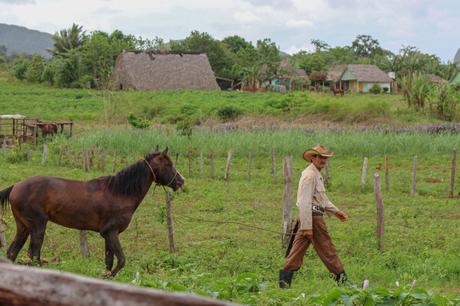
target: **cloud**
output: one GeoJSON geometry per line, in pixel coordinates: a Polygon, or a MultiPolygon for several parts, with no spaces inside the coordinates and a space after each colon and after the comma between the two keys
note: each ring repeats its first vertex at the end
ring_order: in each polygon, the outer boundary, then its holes
{"type": "Polygon", "coordinates": [[[34,0],[0,0],[0,3],[4,3],[14,5],[31,4],[36,4],[36,1],[34,0]]]}
{"type": "Polygon", "coordinates": [[[313,38],[321,39],[333,46],[349,45],[358,34],[368,34],[379,40],[381,47],[397,52],[401,45],[415,45],[423,51],[437,54],[443,58],[451,58],[459,46],[452,36],[456,29],[460,27],[460,19],[456,16],[460,8],[460,2],[449,0],[432,1],[428,0],[351,0],[347,1],[337,0],[186,0],[98,0],[0,0],[0,22],[16,24],[51,33],[70,26],[74,22],[83,26],[88,32],[99,30],[110,32],[118,28],[126,33],[148,38],[161,37],[166,40],[184,38],[193,30],[205,32],[218,39],[231,35],[238,35],[254,42],[258,39],[269,38],[287,52],[309,47],[303,43],[313,38]]]}

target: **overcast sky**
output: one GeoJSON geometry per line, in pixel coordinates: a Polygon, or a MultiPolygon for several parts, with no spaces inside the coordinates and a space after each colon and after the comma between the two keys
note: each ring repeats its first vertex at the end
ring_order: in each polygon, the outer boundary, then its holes
{"type": "Polygon", "coordinates": [[[118,29],[127,34],[149,38],[158,36],[166,40],[185,38],[193,29],[208,33],[217,39],[236,34],[254,42],[258,39],[271,38],[282,50],[291,54],[300,50],[312,50],[310,39],[320,39],[332,46],[350,45],[356,36],[360,34],[371,35],[380,42],[381,47],[397,52],[401,46],[414,45],[424,52],[437,55],[444,61],[452,60],[460,45],[460,1],[456,0],[284,0],[110,0],[0,0],[0,23],[14,24],[53,34],[60,29],[67,28],[74,22],[84,27],[86,31],[101,30],[108,32],[118,29]]]}

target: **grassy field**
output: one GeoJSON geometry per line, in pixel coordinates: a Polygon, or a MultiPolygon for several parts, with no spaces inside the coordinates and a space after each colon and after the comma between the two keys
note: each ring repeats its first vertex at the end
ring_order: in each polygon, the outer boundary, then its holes
{"type": "Polygon", "coordinates": [[[277,93],[219,92],[179,91],[175,92],[113,92],[77,89],[61,89],[11,80],[5,72],[0,71],[0,109],[3,114],[18,113],[34,118],[46,120],[73,120],[79,122],[78,128],[91,128],[95,126],[125,124],[130,112],[141,118],[145,118],[156,124],[166,124],[174,126],[183,123],[194,125],[213,125],[221,123],[233,115],[242,122],[251,118],[250,122],[262,125],[269,123],[287,123],[291,125],[307,126],[346,125],[346,126],[383,124],[388,125],[405,125],[419,123],[438,122],[429,115],[409,110],[400,95],[347,95],[343,97],[334,97],[329,93],[318,94],[303,92],[295,92],[284,95],[277,93]]]}
{"type": "MultiPolygon", "coordinates": [[[[110,174],[137,160],[156,146],[169,147],[173,161],[178,157],[178,167],[187,178],[185,190],[174,195],[174,215],[177,252],[169,255],[165,221],[165,194],[161,188],[152,189],[136,213],[132,222],[121,238],[128,262],[114,281],[175,291],[184,291],[252,305],[375,305],[451,305],[460,304],[460,213],[458,173],[454,199],[448,198],[451,150],[460,147],[460,137],[456,134],[353,132],[350,128],[358,126],[376,127],[439,123],[428,115],[408,110],[400,95],[363,95],[335,97],[329,94],[294,93],[283,95],[276,93],[208,92],[100,92],[91,90],[59,89],[13,81],[0,70],[0,114],[17,113],[45,120],[75,120],[77,134],[71,139],[61,136],[48,140],[48,158],[42,162],[41,144],[36,148],[0,149],[0,190],[32,175],[49,175],[78,179],[87,179],[110,174]],[[338,289],[312,249],[307,253],[304,266],[295,277],[292,290],[277,289],[278,270],[282,266],[284,251],[280,245],[284,180],[282,176],[282,158],[287,155],[293,155],[294,172],[293,205],[297,181],[306,163],[300,158],[303,150],[318,143],[324,143],[336,153],[330,164],[329,198],[350,215],[350,221],[342,224],[335,218],[327,219],[330,232],[351,280],[359,284],[366,278],[370,281],[370,290],[338,289]],[[385,153],[390,159],[390,191],[383,193],[385,209],[385,251],[377,251],[375,235],[376,217],[373,184],[373,172],[383,173],[382,167],[385,153]],[[154,128],[141,130],[131,128],[126,121],[129,113],[152,121],[154,128]],[[94,149],[93,168],[84,173],[82,151],[86,148],[94,149]],[[410,195],[413,157],[417,155],[417,195],[410,195]],[[223,181],[227,150],[233,151],[230,182],[223,181]],[[220,110],[229,106],[240,115],[229,123],[220,116],[220,110]],[[365,187],[360,185],[361,166],[364,156],[370,158],[365,187]],[[211,151],[216,154],[216,179],[209,178],[211,151]],[[185,123],[195,126],[186,137],[179,127],[185,123]],[[272,176],[272,151],[276,157],[276,175],[272,176]],[[251,180],[248,171],[248,155],[252,156],[251,180]],[[192,172],[189,173],[188,154],[192,154],[192,172]],[[29,149],[32,160],[25,160],[29,149]]],[[[49,260],[48,268],[101,278],[104,272],[103,241],[97,233],[89,233],[90,258],[83,258],[79,251],[79,232],[49,223],[42,254],[49,260]]],[[[15,228],[11,212],[7,211],[4,217],[7,225],[7,240],[11,241],[15,228]]],[[[24,249],[19,256],[20,261],[28,258],[24,249]]]]}
{"type": "MultiPolygon", "coordinates": [[[[294,155],[295,183],[306,164],[299,156],[307,145],[321,141],[328,144],[337,154],[331,161],[329,193],[331,200],[350,215],[350,222],[341,223],[335,218],[327,219],[329,229],[351,279],[359,284],[367,278],[374,290],[397,290],[396,281],[407,292],[419,292],[410,288],[412,283],[452,299],[460,294],[460,238],[458,183],[454,200],[447,197],[450,171],[450,149],[459,146],[460,138],[455,135],[392,134],[322,133],[311,135],[296,130],[265,134],[234,132],[219,133],[195,132],[191,138],[157,130],[145,131],[119,129],[88,133],[72,139],[58,138],[48,144],[50,152],[46,164],[42,165],[40,151],[33,151],[31,161],[19,160],[25,151],[3,150],[0,159],[0,189],[31,175],[51,175],[71,178],[86,179],[111,173],[114,161],[117,169],[138,159],[152,147],[169,145],[173,157],[179,152],[178,166],[187,178],[187,189],[174,196],[174,211],[177,253],[173,255],[168,254],[163,190],[159,188],[150,192],[134,216],[134,220],[121,238],[127,258],[127,264],[114,281],[130,283],[140,272],[140,280],[133,282],[142,286],[184,291],[255,305],[313,305],[315,296],[320,294],[322,305],[328,296],[340,294],[313,250],[307,253],[304,266],[295,277],[292,290],[284,291],[277,288],[277,272],[283,261],[283,252],[277,232],[281,229],[283,185],[282,156],[289,153],[294,155]],[[382,253],[376,249],[375,228],[375,206],[372,174],[376,171],[383,175],[382,165],[385,152],[390,158],[390,192],[384,192],[385,218],[385,249],[382,253]],[[81,148],[91,146],[105,149],[107,157],[95,156],[93,171],[86,173],[82,169],[81,148]],[[417,195],[410,196],[412,160],[416,153],[418,162],[417,195]],[[231,167],[230,183],[223,181],[226,151],[231,148],[235,153],[231,167]],[[363,156],[369,156],[368,178],[364,187],[359,184],[363,156]],[[217,152],[215,181],[209,178],[209,153],[211,149],[217,152]],[[184,157],[189,148],[194,148],[192,174],[188,174],[188,160],[184,157]],[[271,175],[271,151],[277,153],[276,176],[271,175]],[[251,181],[248,178],[247,157],[250,150],[253,157],[251,181]],[[239,222],[252,227],[220,222],[239,222]],[[199,155],[201,151],[204,157],[202,169],[199,155]],[[105,159],[105,172],[100,163],[105,159]],[[253,227],[260,227],[270,231],[257,230],[253,227]]],[[[80,255],[77,231],[49,224],[42,255],[52,261],[45,267],[101,278],[104,271],[103,256],[103,241],[96,232],[89,235],[91,258],[84,258],[80,255]]],[[[4,218],[8,225],[7,236],[10,241],[14,233],[14,222],[10,212],[4,218]]],[[[24,249],[19,258],[26,259],[24,249]]]]}

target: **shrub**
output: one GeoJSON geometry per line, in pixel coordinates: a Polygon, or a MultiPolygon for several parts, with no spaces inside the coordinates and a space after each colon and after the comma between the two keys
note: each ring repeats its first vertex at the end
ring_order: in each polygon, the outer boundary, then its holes
{"type": "Polygon", "coordinates": [[[39,55],[35,55],[32,59],[25,75],[27,80],[31,82],[42,82],[42,79],[43,73],[45,69],[45,59],[43,56],[39,55]]]}
{"type": "Polygon", "coordinates": [[[381,86],[377,83],[374,83],[370,89],[369,91],[374,94],[380,94],[382,90],[381,86]]]}
{"type": "Polygon", "coordinates": [[[457,111],[457,101],[458,97],[453,87],[448,84],[440,84],[435,90],[433,99],[430,104],[430,110],[435,111],[438,117],[443,120],[452,121],[455,119],[457,111]]]}
{"type": "Polygon", "coordinates": [[[26,73],[30,64],[30,60],[26,58],[22,57],[17,57],[14,61],[10,69],[13,76],[18,79],[23,81],[26,77],[26,73]]]}
{"type": "Polygon", "coordinates": [[[244,113],[243,112],[243,111],[233,106],[222,106],[224,107],[220,107],[217,111],[217,114],[221,120],[230,120],[235,119],[244,113]]]}
{"type": "Polygon", "coordinates": [[[143,129],[151,126],[151,122],[148,120],[140,118],[138,118],[131,113],[129,113],[128,118],[127,117],[129,124],[135,128],[143,129]]]}

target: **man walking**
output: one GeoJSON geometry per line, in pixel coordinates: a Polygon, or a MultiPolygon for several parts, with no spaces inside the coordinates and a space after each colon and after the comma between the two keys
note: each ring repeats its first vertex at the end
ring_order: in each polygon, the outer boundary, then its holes
{"type": "Polygon", "coordinates": [[[328,159],[334,155],[327,148],[321,145],[318,145],[305,151],[302,157],[311,163],[302,173],[299,183],[297,197],[297,205],[299,209],[299,217],[294,230],[295,235],[291,239],[287,252],[285,261],[279,275],[279,284],[280,288],[289,288],[294,272],[299,270],[303,262],[304,255],[312,242],[318,255],[328,269],[332,273],[337,284],[341,285],[348,281],[347,277],[342,264],[337,254],[336,249],[328,233],[327,227],[323,218],[323,214],[334,215],[339,218],[342,222],[348,220],[348,215],[337,208],[328,198],[325,193],[325,189],[322,176],[320,172],[326,165],[328,159]]]}

